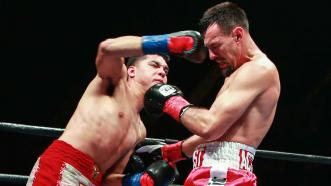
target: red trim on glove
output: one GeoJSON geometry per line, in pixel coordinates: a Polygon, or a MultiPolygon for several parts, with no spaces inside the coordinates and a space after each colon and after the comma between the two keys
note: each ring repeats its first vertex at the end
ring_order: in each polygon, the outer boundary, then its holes
{"type": "Polygon", "coordinates": [[[143,186],[154,186],[154,181],[151,176],[150,176],[146,173],[144,173],[140,178],[140,185],[143,186]]]}
{"type": "Polygon", "coordinates": [[[183,108],[189,105],[190,105],[188,101],[186,101],[183,97],[179,96],[175,96],[171,97],[166,101],[162,111],[166,113],[175,119],[176,121],[180,122],[180,113],[182,109],[183,108]]]}
{"type": "Polygon", "coordinates": [[[182,36],[178,37],[172,37],[169,39],[168,48],[170,53],[180,54],[186,51],[191,50],[194,46],[194,39],[192,37],[186,36],[182,36]]]}
{"type": "Polygon", "coordinates": [[[183,141],[179,141],[179,142],[173,144],[165,145],[161,148],[162,154],[162,158],[167,161],[170,162],[176,163],[176,162],[187,159],[188,158],[184,156],[182,152],[182,145],[183,141]]]}

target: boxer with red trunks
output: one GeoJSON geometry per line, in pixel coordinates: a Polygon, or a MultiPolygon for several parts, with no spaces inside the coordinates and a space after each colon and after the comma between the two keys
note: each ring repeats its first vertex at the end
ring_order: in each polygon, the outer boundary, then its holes
{"type": "Polygon", "coordinates": [[[204,44],[208,49],[210,59],[216,62],[225,78],[225,80],[214,101],[209,108],[196,107],[182,97],[182,93],[177,86],[165,84],[157,84],[151,87],[145,94],[145,109],[151,113],[166,113],[182,124],[195,135],[179,143],[181,145],[163,145],[158,151],[167,160],[166,154],[172,154],[170,160],[176,162],[186,156],[193,156],[194,166],[184,185],[230,185],[256,185],[257,181],[252,169],[255,151],[271,127],[275,115],[280,92],[280,83],[278,71],[274,64],[259,48],[253,40],[249,32],[249,26],[246,14],[242,8],[232,2],[224,2],[207,9],[200,21],[204,38],[204,44]]]}
{"type": "Polygon", "coordinates": [[[98,166],[90,156],[76,149],[69,144],[63,141],[59,140],[55,140],[42,155],[38,158],[37,162],[33,168],[30,178],[27,185],[32,185],[32,181],[34,185],[87,185],[100,185],[101,181],[102,175],[98,166]]]}
{"type": "Polygon", "coordinates": [[[123,172],[128,163],[136,145],[146,138],[146,129],[140,117],[140,113],[144,106],[143,102],[145,91],[157,83],[166,83],[168,70],[167,60],[168,54],[182,57],[190,61],[198,63],[202,62],[206,54],[199,31],[182,31],[170,34],[146,36],[124,36],[116,38],[108,39],[100,43],[96,59],[97,74],[87,87],[74,113],[68,123],[62,135],[50,145],[38,159],[30,175],[27,185],[84,185],[88,186],[107,185],[162,185],[171,183],[174,178],[174,168],[166,161],[159,161],[152,164],[140,172],[124,175],[123,172]],[[125,57],[130,57],[125,64],[125,57]]]}

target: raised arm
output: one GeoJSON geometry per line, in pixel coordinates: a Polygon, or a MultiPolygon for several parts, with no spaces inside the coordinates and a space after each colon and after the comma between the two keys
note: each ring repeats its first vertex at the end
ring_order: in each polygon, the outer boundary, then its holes
{"type": "Polygon", "coordinates": [[[96,63],[98,74],[101,78],[111,80],[114,85],[126,74],[124,63],[124,57],[137,56],[148,54],[157,54],[159,53],[176,55],[184,58],[189,61],[197,63],[203,62],[206,56],[206,50],[202,42],[202,38],[199,32],[190,30],[186,31],[182,31],[169,34],[142,36],[143,37],[135,36],[124,36],[112,39],[108,39],[100,43],[96,59],[96,63]]]}
{"type": "Polygon", "coordinates": [[[97,55],[96,60],[96,65],[98,74],[102,79],[106,79],[110,80],[113,84],[117,84],[118,80],[122,78],[126,75],[126,69],[124,63],[124,57],[135,56],[142,55],[143,54],[141,46],[141,37],[135,36],[125,36],[112,39],[108,39],[100,43],[99,46],[97,55]]]}

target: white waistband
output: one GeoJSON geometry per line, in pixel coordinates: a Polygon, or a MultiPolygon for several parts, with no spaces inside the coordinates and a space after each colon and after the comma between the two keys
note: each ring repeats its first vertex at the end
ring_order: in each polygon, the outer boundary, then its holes
{"type": "Polygon", "coordinates": [[[256,150],[254,147],[250,146],[240,143],[236,142],[220,141],[211,142],[199,145],[194,152],[193,157],[193,161],[194,167],[211,167],[215,166],[220,165],[237,169],[242,169],[252,171],[254,166],[252,164],[256,150]]]}

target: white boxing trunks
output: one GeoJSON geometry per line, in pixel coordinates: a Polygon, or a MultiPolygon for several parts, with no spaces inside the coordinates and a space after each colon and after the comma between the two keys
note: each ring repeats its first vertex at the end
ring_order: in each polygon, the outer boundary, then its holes
{"type": "Polygon", "coordinates": [[[184,185],[187,186],[197,186],[214,185],[237,186],[256,186],[257,182],[256,177],[253,172],[253,164],[254,157],[256,150],[255,148],[241,143],[233,142],[221,141],[223,142],[218,141],[199,145],[194,152],[193,157],[193,169],[187,178],[184,185]]]}

